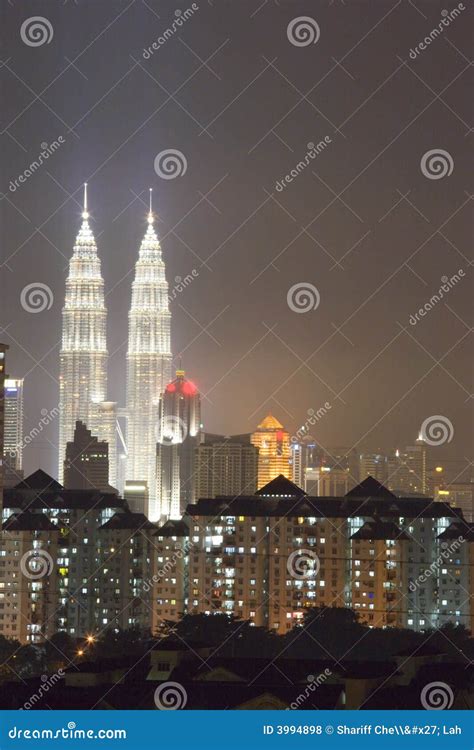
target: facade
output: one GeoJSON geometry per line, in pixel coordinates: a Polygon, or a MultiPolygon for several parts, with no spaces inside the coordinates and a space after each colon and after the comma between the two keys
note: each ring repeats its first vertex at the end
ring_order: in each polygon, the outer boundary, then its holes
{"type": "Polygon", "coordinates": [[[359,457],[359,481],[361,481],[367,477],[371,476],[384,485],[387,481],[388,473],[388,463],[387,456],[377,453],[362,453],[359,457]]]}
{"type": "Polygon", "coordinates": [[[306,492],[311,495],[319,496],[328,496],[341,497],[347,494],[350,484],[350,476],[349,469],[338,468],[334,468],[324,465],[313,468],[307,468],[304,477],[304,487],[306,492]]]}
{"type": "Polygon", "coordinates": [[[116,514],[100,527],[98,535],[97,562],[101,572],[96,579],[96,594],[94,616],[91,632],[100,631],[108,627],[125,629],[136,628],[145,633],[150,630],[152,611],[152,594],[151,581],[155,556],[155,548],[153,536],[157,529],[142,513],[121,512],[116,514]]]}
{"type": "MultiPolygon", "coordinates": [[[[156,503],[156,449],[159,401],[166,384],[170,381],[171,354],[170,347],[170,317],[168,295],[168,286],[165,276],[165,267],[159,242],[153,226],[153,215],[150,209],[147,230],[141,244],[132,285],[132,295],[129,322],[127,365],[127,440],[128,455],[126,474],[127,481],[147,483],[150,507],[154,507],[156,503]]],[[[149,511],[147,506],[141,509],[147,516],[149,511]]]]}
{"type": "Polygon", "coordinates": [[[158,529],[154,537],[154,544],[155,552],[154,557],[153,576],[150,584],[152,588],[153,609],[152,630],[153,634],[158,634],[165,621],[178,621],[187,610],[188,598],[189,584],[189,556],[190,552],[189,527],[186,521],[169,520],[158,529]]]}
{"type": "Polygon", "coordinates": [[[437,559],[440,535],[463,517],[458,509],[423,498],[398,498],[370,476],[343,497],[311,497],[281,475],[251,497],[203,499],[188,507],[190,534],[188,611],[198,613],[227,612],[283,634],[302,618],[307,608],[318,606],[346,606],[354,609],[362,621],[373,627],[401,627],[422,630],[451,622],[469,626],[471,614],[468,597],[462,602],[456,592],[469,589],[472,580],[469,566],[457,566],[458,573],[449,581],[444,566],[425,576],[437,559]],[[452,594],[443,593],[440,578],[452,594]],[[419,586],[423,575],[427,583],[419,586]],[[443,604],[451,598],[451,605],[443,604]]]}
{"type": "Polygon", "coordinates": [[[187,504],[194,499],[195,469],[195,450],[200,441],[201,423],[201,410],[200,395],[194,383],[185,378],[185,371],[180,369],[176,373],[176,378],[166,386],[161,398],[159,408],[156,454],[156,490],[149,506],[149,518],[153,521],[181,518],[187,504]]]}
{"type": "Polygon", "coordinates": [[[49,520],[46,515],[26,511],[11,514],[2,527],[2,542],[0,550],[0,634],[5,637],[13,638],[24,644],[38,643],[56,633],[56,616],[59,594],[57,562],[60,529],[49,520]]]}
{"type": "MultiPolygon", "coordinates": [[[[40,524],[42,519],[48,523],[47,528],[41,527],[42,535],[40,541],[50,544],[56,544],[57,548],[47,546],[46,550],[53,559],[52,572],[48,577],[50,584],[48,596],[53,604],[52,615],[48,622],[49,634],[65,629],[72,637],[85,637],[91,630],[96,622],[98,599],[105,571],[99,567],[100,527],[117,512],[127,510],[126,503],[113,492],[103,492],[96,490],[67,490],[43,471],[39,470],[14,487],[4,490],[4,529],[20,514],[30,513],[40,524]],[[53,535],[49,522],[57,531],[53,535]]],[[[24,549],[36,547],[35,539],[30,536],[24,542],[24,549]]],[[[0,619],[0,635],[3,633],[0,619]]],[[[32,591],[38,587],[32,586],[32,591]]]]}
{"type": "Polygon", "coordinates": [[[257,447],[259,451],[258,476],[258,487],[260,488],[265,485],[277,476],[281,474],[289,479],[291,474],[290,459],[290,438],[289,434],[278,420],[270,414],[258,425],[256,430],[251,436],[251,443],[257,447]]]}
{"type": "Polygon", "coordinates": [[[387,487],[398,494],[409,493],[422,495],[427,494],[429,489],[428,484],[429,479],[427,465],[427,445],[420,435],[414,445],[406,447],[404,451],[396,451],[395,455],[388,460],[388,466],[387,487]]]}
{"type": "Polygon", "coordinates": [[[64,489],[97,489],[106,492],[110,489],[108,484],[109,466],[108,452],[110,447],[107,442],[98,440],[84,424],[77,420],[74,433],[73,441],[67,443],[64,471],[64,489]]]}
{"type": "MultiPolygon", "coordinates": [[[[85,187],[83,221],[75,242],[66,283],[65,301],[62,313],[62,343],[60,355],[59,482],[63,481],[64,462],[67,442],[72,442],[76,421],[80,420],[101,439],[101,421],[98,417],[98,405],[106,400],[107,382],[106,312],[104,296],[104,284],[95,240],[88,219],[86,185],[85,187]]],[[[109,450],[112,455],[116,450],[115,441],[109,450]]],[[[111,474],[110,481],[115,483],[115,477],[111,474]]]]}
{"type": "Polygon", "coordinates": [[[306,470],[314,468],[321,464],[321,460],[320,451],[313,437],[308,435],[304,437],[298,442],[291,442],[290,446],[291,476],[291,480],[300,487],[304,487],[305,475],[306,470]]]}
{"type": "Polygon", "coordinates": [[[6,353],[9,347],[7,345],[0,343],[0,512],[2,511],[3,505],[2,498],[3,500],[4,470],[4,464],[3,460],[4,450],[4,431],[5,409],[5,402],[4,387],[6,375],[6,353]]]}
{"type": "Polygon", "coordinates": [[[202,497],[215,497],[219,495],[230,495],[251,494],[257,491],[258,467],[258,448],[250,443],[250,436],[240,435],[227,437],[215,435],[204,435],[204,442],[195,448],[196,462],[195,494],[193,500],[202,497]]]}
{"type": "Polygon", "coordinates": [[[14,379],[6,378],[4,386],[4,440],[3,455],[12,469],[16,471],[21,471],[23,466],[23,442],[24,418],[23,395],[24,379],[14,379]]]}

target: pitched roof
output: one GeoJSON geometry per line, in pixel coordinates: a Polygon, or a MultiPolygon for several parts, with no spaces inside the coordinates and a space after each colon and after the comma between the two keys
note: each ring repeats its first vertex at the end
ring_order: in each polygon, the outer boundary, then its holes
{"type": "Polygon", "coordinates": [[[180,537],[185,537],[189,536],[189,526],[185,521],[181,519],[182,520],[169,520],[165,522],[162,526],[158,527],[158,529],[154,536],[173,537],[173,536],[180,537]]]}
{"type": "Polygon", "coordinates": [[[360,529],[351,536],[351,539],[380,540],[386,540],[386,539],[403,541],[409,539],[408,535],[404,532],[392,521],[383,521],[377,517],[376,519],[366,521],[360,529]]]}
{"type": "Polygon", "coordinates": [[[24,531],[60,531],[60,526],[53,524],[45,514],[39,513],[31,513],[29,510],[24,512],[14,513],[3,523],[3,531],[15,532],[24,531]]]}
{"type": "Polygon", "coordinates": [[[283,475],[280,474],[257,491],[256,495],[260,496],[287,497],[302,497],[306,495],[304,491],[283,475]]]}
{"type": "Polygon", "coordinates": [[[383,485],[370,475],[349,491],[346,495],[346,497],[364,497],[368,498],[375,497],[382,497],[392,499],[396,499],[396,495],[395,495],[383,485]]]}
{"type": "Polygon", "coordinates": [[[34,490],[47,489],[51,491],[64,489],[61,484],[60,484],[45,472],[41,469],[38,469],[15,486],[14,489],[32,489],[34,490]]]}
{"type": "Polygon", "coordinates": [[[267,430],[276,429],[284,429],[283,426],[272,414],[268,414],[262,421],[259,425],[257,429],[267,430]]]}

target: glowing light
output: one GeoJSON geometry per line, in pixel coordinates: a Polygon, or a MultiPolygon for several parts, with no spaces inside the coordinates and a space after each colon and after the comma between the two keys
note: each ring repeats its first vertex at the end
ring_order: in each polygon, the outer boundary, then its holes
{"type": "Polygon", "coordinates": [[[166,390],[168,392],[175,392],[176,390],[176,386],[172,383],[171,383],[167,385],[166,390]]]}
{"type": "Polygon", "coordinates": [[[439,473],[443,472],[443,467],[439,466],[438,465],[435,469],[436,472],[439,473]]]}
{"type": "Polygon", "coordinates": [[[87,208],[87,183],[84,183],[84,199],[82,217],[85,221],[89,218],[89,214],[87,208]]]}
{"type": "Polygon", "coordinates": [[[182,388],[182,392],[186,395],[194,395],[197,393],[197,389],[195,385],[191,382],[187,381],[183,383],[182,388]]]}

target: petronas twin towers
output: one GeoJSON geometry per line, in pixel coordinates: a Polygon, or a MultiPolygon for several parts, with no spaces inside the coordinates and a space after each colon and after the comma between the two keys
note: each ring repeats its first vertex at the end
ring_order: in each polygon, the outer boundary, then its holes
{"type": "MultiPolygon", "coordinates": [[[[59,445],[59,481],[63,481],[63,466],[67,441],[72,441],[76,420],[82,420],[96,436],[109,443],[109,481],[112,486],[117,484],[116,447],[117,404],[107,400],[106,310],[103,279],[95,239],[88,222],[87,189],[85,184],[83,221],[76,239],[67,277],[62,329],[62,344],[60,356],[60,401],[61,405],[59,445]]],[[[142,510],[148,514],[150,508],[156,509],[156,449],[159,400],[171,374],[170,325],[168,290],[160,244],[155,232],[150,190],[150,207],[147,230],[141,244],[135,270],[129,316],[127,366],[127,455],[126,480],[146,485],[150,505],[142,510]]]]}

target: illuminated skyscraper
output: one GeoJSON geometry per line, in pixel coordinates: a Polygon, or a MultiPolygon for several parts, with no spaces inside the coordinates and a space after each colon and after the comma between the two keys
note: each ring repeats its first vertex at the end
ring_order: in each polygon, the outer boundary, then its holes
{"type": "MultiPolygon", "coordinates": [[[[156,508],[156,450],[159,400],[165,386],[170,380],[171,357],[170,346],[170,317],[167,284],[160,243],[154,230],[150,190],[150,211],[148,215],[148,227],[141,244],[132,285],[132,297],[129,315],[129,331],[127,361],[127,447],[128,453],[126,477],[127,481],[146,482],[149,493],[149,504],[156,508]]],[[[148,507],[140,511],[148,514],[148,507]]]]}
{"type": "Polygon", "coordinates": [[[291,473],[290,460],[289,434],[280,422],[270,414],[258,425],[257,429],[251,436],[251,443],[259,448],[258,478],[258,487],[260,488],[276,477],[281,474],[289,479],[291,473]]]}
{"type": "Polygon", "coordinates": [[[184,370],[177,370],[176,379],[167,385],[160,402],[157,453],[157,477],[156,498],[150,502],[149,519],[155,521],[162,519],[179,519],[187,506],[194,498],[195,474],[195,453],[200,440],[200,424],[201,414],[200,395],[195,385],[185,378],[184,370]]]}
{"type": "Polygon", "coordinates": [[[0,343],[0,519],[1,519],[3,507],[3,485],[4,469],[3,458],[4,432],[4,407],[5,403],[4,396],[4,386],[6,374],[6,352],[9,348],[8,345],[0,343]]]}
{"type": "Polygon", "coordinates": [[[23,379],[13,379],[7,378],[5,382],[4,399],[5,397],[4,440],[3,454],[8,463],[14,471],[21,471],[23,460],[23,383],[23,379]]]}
{"type": "Polygon", "coordinates": [[[94,236],[88,222],[89,216],[87,208],[87,184],[84,188],[84,209],[82,215],[82,224],[77,237],[69,267],[63,311],[62,346],[60,356],[60,389],[59,482],[63,482],[64,461],[67,442],[72,441],[76,422],[80,419],[96,435],[97,423],[93,413],[97,411],[97,404],[105,400],[107,379],[106,312],[104,297],[104,284],[94,236]]]}

